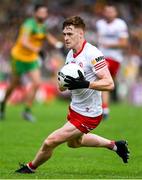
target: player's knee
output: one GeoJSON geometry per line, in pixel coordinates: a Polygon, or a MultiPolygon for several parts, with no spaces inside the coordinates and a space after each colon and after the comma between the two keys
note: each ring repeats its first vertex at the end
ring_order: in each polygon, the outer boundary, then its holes
{"type": "Polygon", "coordinates": [[[80,147],[80,143],[78,143],[78,142],[74,140],[75,141],[69,141],[67,142],[67,146],[71,148],[76,148],[80,147]]]}
{"type": "Polygon", "coordinates": [[[76,148],[76,145],[72,142],[67,142],[67,146],[71,148],[76,148]]]}
{"type": "Polygon", "coordinates": [[[47,147],[52,147],[56,145],[56,140],[53,138],[48,138],[44,141],[44,145],[47,147]]]}
{"type": "Polygon", "coordinates": [[[44,144],[48,147],[54,147],[61,143],[61,139],[59,137],[55,136],[49,136],[44,142],[44,144]]]}
{"type": "Polygon", "coordinates": [[[33,88],[36,89],[38,89],[41,83],[39,82],[34,82],[33,84],[33,88]]]}

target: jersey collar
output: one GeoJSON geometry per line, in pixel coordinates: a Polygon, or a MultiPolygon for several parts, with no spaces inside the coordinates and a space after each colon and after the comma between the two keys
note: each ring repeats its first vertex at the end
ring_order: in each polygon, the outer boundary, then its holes
{"type": "Polygon", "coordinates": [[[75,58],[83,51],[84,47],[87,42],[86,40],[85,40],[82,45],[81,49],[76,53],[73,54],[74,59],[75,58]]]}

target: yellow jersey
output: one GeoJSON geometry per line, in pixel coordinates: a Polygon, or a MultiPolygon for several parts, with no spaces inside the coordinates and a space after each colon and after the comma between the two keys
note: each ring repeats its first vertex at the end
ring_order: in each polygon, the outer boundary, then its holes
{"type": "Polygon", "coordinates": [[[45,39],[46,39],[46,33],[47,35],[46,27],[44,23],[39,23],[33,18],[29,18],[25,20],[25,21],[21,26],[18,37],[14,46],[11,51],[11,54],[12,56],[20,61],[25,62],[32,62],[38,59],[38,53],[34,52],[31,50],[23,46],[21,42],[21,38],[24,32],[29,33],[29,40],[32,45],[36,47],[41,48],[45,39]]]}

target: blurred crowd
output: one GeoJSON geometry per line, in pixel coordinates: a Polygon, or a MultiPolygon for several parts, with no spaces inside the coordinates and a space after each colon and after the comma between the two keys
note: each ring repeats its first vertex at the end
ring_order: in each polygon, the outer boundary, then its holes
{"type": "MultiPolygon", "coordinates": [[[[48,30],[54,34],[58,39],[62,40],[62,23],[65,18],[69,16],[75,15],[79,15],[84,18],[87,25],[86,37],[87,41],[97,46],[96,41],[96,21],[102,17],[102,10],[103,6],[109,3],[112,3],[116,5],[119,11],[119,16],[126,21],[129,29],[129,46],[125,52],[125,60],[123,64],[119,75],[118,82],[118,86],[117,93],[120,100],[128,100],[138,105],[142,105],[142,85],[142,18],[141,14],[142,10],[142,0],[121,0],[117,1],[113,0],[72,0],[60,0],[56,1],[52,0],[12,0],[1,0],[0,11],[0,26],[1,24],[0,33],[0,81],[5,80],[9,80],[11,70],[10,63],[9,59],[10,49],[15,41],[16,36],[20,25],[26,17],[30,16],[32,12],[34,4],[41,2],[47,4],[49,11],[49,16],[47,22],[46,22],[48,30]]],[[[57,72],[64,62],[66,51],[64,48],[62,51],[56,50],[51,46],[49,44],[45,44],[42,52],[41,53],[41,68],[42,72],[43,80],[49,79],[55,81],[57,72]]]]}

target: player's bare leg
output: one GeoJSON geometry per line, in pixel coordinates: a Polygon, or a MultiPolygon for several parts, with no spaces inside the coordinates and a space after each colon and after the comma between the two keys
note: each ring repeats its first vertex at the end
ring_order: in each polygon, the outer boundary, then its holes
{"type": "Polygon", "coordinates": [[[112,143],[112,141],[97,135],[95,134],[90,133],[86,134],[82,134],[84,135],[79,139],[75,139],[68,142],[68,145],[71,147],[75,146],[80,147],[104,147],[112,149],[114,147],[114,143],[112,143]]]}
{"type": "Polygon", "coordinates": [[[128,161],[129,152],[128,150],[126,141],[120,140],[122,141],[112,141],[97,135],[91,133],[85,134],[84,134],[73,125],[69,122],[67,122],[63,127],[55,131],[46,138],[38,152],[32,162],[28,163],[27,165],[23,165],[20,169],[16,170],[16,172],[21,173],[33,173],[35,169],[50,159],[52,155],[55,148],[59,145],[65,142],[67,142],[68,146],[72,148],[85,147],[104,147],[113,150],[122,158],[124,163],[127,163],[128,161]]]}
{"type": "Polygon", "coordinates": [[[29,77],[31,81],[31,85],[30,90],[26,93],[25,104],[26,106],[24,111],[23,114],[24,119],[31,121],[34,121],[35,119],[36,118],[32,115],[31,111],[31,107],[32,107],[36,92],[39,87],[39,86],[41,82],[40,76],[40,72],[39,69],[36,69],[28,73],[28,77],[29,77]]]}
{"type": "Polygon", "coordinates": [[[68,146],[73,148],[84,147],[104,147],[114,151],[121,157],[124,163],[127,163],[128,161],[129,155],[129,151],[127,146],[127,142],[123,140],[117,141],[115,141],[109,140],[100,136],[90,133],[86,134],[83,134],[83,136],[75,139],[73,139],[69,141],[68,142],[68,146]]]}
{"type": "Polygon", "coordinates": [[[6,92],[5,96],[3,100],[0,104],[0,119],[4,119],[5,117],[5,110],[7,101],[13,91],[20,83],[20,77],[14,74],[12,76],[11,82],[6,92]]]}
{"type": "Polygon", "coordinates": [[[67,122],[63,127],[55,131],[46,138],[37,154],[36,155],[33,161],[29,163],[28,164],[23,166],[15,172],[22,173],[33,173],[36,168],[41,165],[46,161],[50,159],[52,155],[55,148],[59,145],[70,140],[75,138],[80,137],[84,134],[81,132],[74,126],[69,122],[67,122]]]}
{"type": "Polygon", "coordinates": [[[89,134],[84,134],[82,137],[82,139],[80,143],[81,143],[81,146],[90,147],[104,147],[114,151],[121,157],[124,163],[127,163],[129,158],[129,154],[128,145],[126,141],[124,140],[116,141],[112,141],[107,139],[94,134],[88,133],[89,134]]]}
{"type": "Polygon", "coordinates": [[[44,142],[41,148],[37,154],[34,160],[32,161],[33,165],[37,167],[42,164],[51,157],[52,154],[55,147],[59,146],[58,145],[63,143],[73,138],[79,137],[82,136],[83,133],[81,132],[72,125],[71,123],[67,122],[63,127],[55,131],[51,134],[48,137],[44,142]]]}

